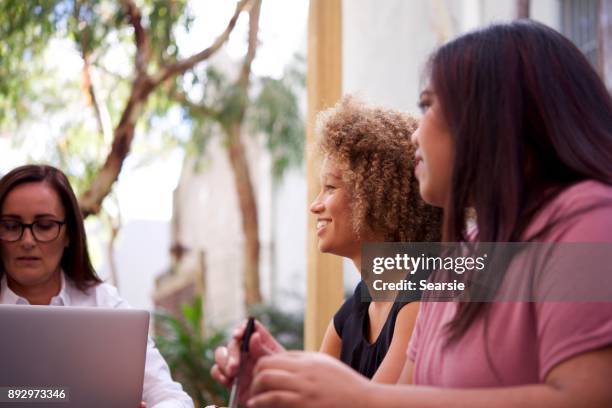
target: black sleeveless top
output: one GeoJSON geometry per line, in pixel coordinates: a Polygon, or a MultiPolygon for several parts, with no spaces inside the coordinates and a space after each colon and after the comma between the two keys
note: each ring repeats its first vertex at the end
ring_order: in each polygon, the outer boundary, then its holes
{"type": "Polygon", "coordinates": [[[395,302],[392,307],[381,331],[375,342],[370,344],[366,338],[369,331],[369,318],[368,313],[369,301],[362,301],[362,289],[368,294],[366,284],[362,280],[357,286],[352,296],[347,299],[335,315],[333,320],[335,329],[341,340],[341,349],[340,360],[368,378],[372,378],[378,368],[382,362],[390,346],[394,331],[397,314],[407,302],[395,302]]]}

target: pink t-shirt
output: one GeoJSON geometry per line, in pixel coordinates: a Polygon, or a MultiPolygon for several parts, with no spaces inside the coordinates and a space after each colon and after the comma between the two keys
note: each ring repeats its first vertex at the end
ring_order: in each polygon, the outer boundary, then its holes
{"type": "MultiPolygon", "coordinates": [[[[423,302],[408,349],[408,358],[415,363],[413,377],[413,384],[459,388],[506,386],[544,382],[547,375],[554,366],[573,356],[603,347],[612,345],[612,303],[598,302],[543,302],[539,303],[517,302],[500,302],[491,304],[486,324],[482,318],[476,319],[462,338],[450,345],[446,345],[446,324],[454,317],[458,304],[453,302],[423,302]]],[[[549,242],[612,242],[612,187],[593,181],[585,181],[572,186],[561,193],[542,210],[528,229],[534,231],[550,221],[597,203],[604,204],[555,227],[543,240],[549,242]]]]}

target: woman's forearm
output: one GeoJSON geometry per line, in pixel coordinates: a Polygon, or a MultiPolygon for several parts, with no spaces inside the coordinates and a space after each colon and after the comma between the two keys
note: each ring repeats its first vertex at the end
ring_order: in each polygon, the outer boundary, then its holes
{"type": "Polygon", "coordinates": [[[392,385],[369,383],[363,407],[407,408],[411,407],[426,408],[488,408],[492,407],[501,408],[568,408],[583,407],[585,401],[580,402],[576,399],[546,384],[527,385],[523,386],[498,388],[452,389],[433,387],[402,385],[392,385]]]}

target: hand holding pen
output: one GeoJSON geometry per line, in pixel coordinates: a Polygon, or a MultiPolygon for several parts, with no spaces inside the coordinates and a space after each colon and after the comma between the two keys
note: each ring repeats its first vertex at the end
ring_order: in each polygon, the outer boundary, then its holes
{"type": "Polygon", "coordinates": [[[255,328],[255,320],[252,316],[248,320],[240,345],[240,362],[237,376],[234,379],[229,399],[228,408],[238,408],[238,395],[240,387],[240,375],[245,366],[245,361],[248,360],[249,346],[250,340],[255,328]]]}
{"type": "Polygon", "coordinates": [[[214,379],[228,387],[232,387],[235,379],[239,376],[239,388],[237,394],[239,403],[246,403],[250,395],[250,387],[252,379],[252,374],[254,366],[261,357],[285,351],[285,350],[259,321],[255,320],[253,332],[248,343],[248,353],[242,358],[240,349],[242,341],[248,323],[246,320],[234,330],[231,341],[225,346],[215,349],[215,364],[212,369],[211,373],[214,379]]]}

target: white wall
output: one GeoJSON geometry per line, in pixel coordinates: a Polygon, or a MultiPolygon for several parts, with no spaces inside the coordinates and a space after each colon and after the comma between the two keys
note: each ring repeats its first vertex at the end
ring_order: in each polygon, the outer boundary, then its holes
{"type": "Polygon", "coordinates": [[[274,247],[273,264],[273,275],[270,280],[273,295],[271,299],[277,306],[285,310],[302,310],[305,304],[306,280],[306,243],[307,211],[308,205],[307,200],[305,175],[303,169],[290,169],[275,187],[273,198],[273,243],[274,247]]]}
{"type": "MultiPolygon", "coordinates": [[[[127,223],[123,226],[116,240],[114,253],[118,279],[117,285],[122,297],[129,302],[132,307],[149,310],[153,308],[152,296],[154,289],[154,283],[155,277],[164,272],[164,269],[170,267],[170,259],[169,252],[170,242],[169,223],[164,221],[135,220],[127,223]]],[[[103,252],[103,263],[98,274],[105,280],[109,279],[109,268],[107,254],[103,252]]],[[[100,248],[100,251],[107,251],[107,248],[100,248]]]]}
{"type": "Polygon", "coordinates": [[[343,4],[343,93],[356,93],[369,102],[406,110],[415,110],[419,83],[423,62],[436,43],[435,35],[429,30],[430,10],[430,2],[420,1],[390,0],[381,1],[371,0],[344,0],[343,4]]]}
{"type": "MultiPolygon", "coordinates": [[[[515,0],[346,0],[342,2],[343,10],[343,93],[356,93],[369,102],[415,112],[424,67],[430,54],[444,39],[493,22],[511,20],[515,14],[515,0]]],[[[531,5],[531,17],[554,27],[558,27],[558,0],[532,0],[531,5]]]]}

